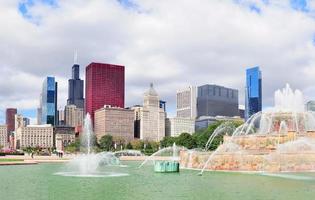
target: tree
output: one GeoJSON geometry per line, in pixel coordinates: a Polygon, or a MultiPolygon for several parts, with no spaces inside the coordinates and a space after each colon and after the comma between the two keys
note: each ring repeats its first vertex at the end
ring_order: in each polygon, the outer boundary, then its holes
{"type": "Polygon", "coordinates": [[[192,135],[188,133],[184,133],[180,134],[176,140],[176,144],[180,146],[183,146],[189,149],[195,148],[196,146],[196,142],[194,137],[192,137],[192,135]]]}
{"type": "MultiPolygon", "coordinates": [[[[227,122],[225,121],[218,121],[214,123],[210,125],[209,125],[207,129],[200,130],[193,134],[193,138],[195,138],[197,148],[205,148],[205,146],[209,138],[218,127],[219,126],[223,123],[227,122]]],[[[209,150],[215,150],[223,141],[223,135],[219,135],[215,137],[209,148],[209,150]]],[[[230,121],[235,128],[236,128],[244,123],[241,121],[230,121]]]]}
{"type": "Polygon", "coordinates": [[[112,149],[113,143],[113,137],[110,135],[106,135],[102,136],[99,142],[99,145],[102,150],[109,151],[112,149]]]}
{"type": "Polygon", "coordinates": [[[166,147],[172,146],[175,141],[176,144],[176,139],[175,137],[167,136],[163,138],[160,142],[161,147],[165,148],[166,147]]]}
{"type": "Polygon", "coordinates": [[[138,150],[142,150],[144,145],[144,142],[142,140],[136,139],[137,140],[133,140],[129,143],[131,143],[133,149],[138,150]]]}
{"type": "Polygon", "coordinates": [[[130,142],[126,145],[126,149],[133,149],[133,147],[130,142]]]}
{"type": "Polygon", "coordinates": [[[225,121],[218,121],[214,123],[208,126],[209,127],[205,129],[200,131],[201,132],[196,132],[193,137],[194,137],[198,148],[205,148],[205,146],[209,138],[216,128],[224,122],[225,121]]]}
{"type": "Polygon", "coordinates": [[[65,152],[72,153],[79,152],[80,150],[80,146],[81,144],[80,139],[76,139],[76,140],[68,145],[64,148],[65,152]]]}

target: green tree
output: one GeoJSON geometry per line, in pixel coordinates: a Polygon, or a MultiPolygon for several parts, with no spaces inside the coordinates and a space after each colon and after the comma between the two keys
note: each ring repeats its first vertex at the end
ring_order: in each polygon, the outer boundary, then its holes
{"type": "Polygon", "coordinates": [[[138,150],[142,150],[143,149],[144,143],[142,140],[136,139],[134,140],[133,140],[130,142],[132,146],[133,149],[138,150]]]}
{"type": "Polygon", "coordinates": [[[110,135],[106,135],[102,136],[99,142],[99,145],[102,150],[109,151],[112,149],[113,143],[113,137],[110,135]]]}
{"type": "Polygon", "coordinates": [[[176,140],[176,144],[180,146],[183,146],[189,149],[191,149],[196,147],[196,143],[195,139],[191,134],[187,133],[183,133],[179,135],[176,140]]]}
{"type": "Polygon", "coordinates": [[[133,147],[129,141],[127,145],[126,144],[126,149],[133,149],[133,147]]]}
{"type": "MultiPolygon", "coordinates": [[[[209,125],[207,129],[200,130],[193,134],[193,138],[195,138],[197,148],[205,148],[205,146],[209,138],[213,133],[218,126],[222,125],[220,124],[227,122],[225,121],[218,121],[214,123],[210,125],[209,125]]],[[[209,150],[215,150],[223,141],[223,135],[219,135],[215,137],[209,148],[209,150]]],[[[236,128],[244,123],[242,122],[244,121],[231,121],[233,127],[234,126],[236,128]]]]}
{"type": "Polygon", "coordinates": [[[176,139],[175,137],[167,136],[163,138],[160,142],[161,147],[165,148],[166,147],[172,146],[175,141],[176,144],[176,139]]]}
{"type": "Polygon", "coordinates": [[[76,139],[73,143],[71,143],[64,148],[65,152],[71,153],[75,153],[80,151],[80,146],[81,144],[80,139],[76,139]]]}

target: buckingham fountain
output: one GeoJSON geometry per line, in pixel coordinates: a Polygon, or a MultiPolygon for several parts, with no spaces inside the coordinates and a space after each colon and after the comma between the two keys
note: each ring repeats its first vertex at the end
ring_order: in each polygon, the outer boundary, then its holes
{"type": "Polygon", "coordinates": [[[239,127],[235,128],[228,122],[224,123],[217,128],[210,137],[204,151],[185,150],[180,152],[180,164],[182,168],[200,169],[202,174],[204,170],[243,171],[274,172],[304,172],[315,171],[315,113],[305,110],[302,92],[298,90],[293,91],[287,83],[284,89],[275,91],[275,104],[273,108],[269,108],[250,117],[244,124],[239,127]],[[207,151],[215,137],[223,135],[223,142],[216,150],[211,152],[207,151]]]}

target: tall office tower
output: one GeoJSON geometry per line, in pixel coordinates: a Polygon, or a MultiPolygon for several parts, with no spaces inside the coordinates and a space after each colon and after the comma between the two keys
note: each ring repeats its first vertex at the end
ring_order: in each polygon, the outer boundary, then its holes
{"type": "Polygon", "coordinates": [[[74,64],[72,67],[72,79],[69,79],[68,82],[68,94],[67,105],[76,105],[77,108],[84,108],[83,86],[83,80],[80,79],[79,72],[79,65],[75,63],[74,64]]]}
{"type": "Polygon", "coordinates": [[[30,125],[30,119],[26,117],[24,117],[23,120],[23,126],[25,127],[29,125],[30,125]]]}
{"type": "Polygon", "coordinates": [[[119,107],[124,108],[124,104],[125,78],[125,67],[123,66],[109,64],[97,63],[90,63],[86,68],[86,88],[85,111],[90,114],[93,122],[94,122],[94,111],[101,108],[105,105],[109,105],[113,107],[119,107]]]}
{"type": "Polygon", "coordinates": [[[6,117],[7,133],[7,141],[9,141],[10,137],[10,133],[14,131],[15,131],[15,116],[17,113],[17,109],[15,108],[7,108],[6,111],[6,117]]]}
{"type": "Polygon", "coordinates": [[[53,126],[58,124],[57,107],[57,90],[58,92],[57,83],[54,77],[47,77],[44,81],[43,83],[41,97],[41,109],[40,107],[41,113],[41,124],[49,124],[53,125],[53,126]]]}
{"type": "Polygon", "coordinates": [[[59,119],[58,125],[60,126],[64,126],[65,124],[65,111],[61,109],[59,109],[58,112],[58,121],[59,119]]]}
{"type": "Polygon", "coordinates": [[[65,108],[65,125],[72,127],[76,127],[81,126],[83,125],[84,115],[84,113],[83,108],[78,108],[74,105],[66,105],[65,108]]]}
{"type": "Polygon", "coordinates": [[[197,98],[196,87],[194,86],[190,86],[187,88],[182,90],[178,90],[177,93],[176,98],[177,96],[177,102],[176,100],[177,107],[176,109],[177,117],[195,119],[197,115],[197,107],[196,109],[197,102],[197,98]]]}
{"type": "Polygon", "coordinates": [[[254,114],[262,110],[262,76],[259,67],[253,67],[255,68],[250,68],[246,70],[246,79],[245,98],[245,119],[249,118],[254,114]]]}
{"type": "Polygon", "coordinates": [[[197,113],[198,117],[203,116],[239,116],[238,103],[238,90],[234,89],[227,88],[222,86],[214,85],[204,85],[198,87],[197,106],[197,113]]]}
{"type": "Polygon", "coordinates": [[[144,140],[153,141],[158,141],[162,140],[165,136],[165,125],[166,113],[163,108],[160,107],[159,97],[157,93],[153,87],[153,84],[151,84],[149,89],[144,95],[144,100],[143,107],[140,108],[140,139],[144,140]]]}
{"type": "Polygon", "coordinates": [[[315,112],[315,101],[311,100],[312,101],[308,101],[305,106],[307,111],[311,111],[315,112]]]}

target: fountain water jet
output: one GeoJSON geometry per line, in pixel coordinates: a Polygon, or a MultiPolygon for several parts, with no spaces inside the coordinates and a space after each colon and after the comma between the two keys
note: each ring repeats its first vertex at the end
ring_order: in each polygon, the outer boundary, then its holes
{"type": "MultiPolygon", "coordinates": [[[[186,152],[181,152],[181,166],[195,166],[200,169],[202,174],[204,170],[220,170],[243,171],[263,171],[274,172],[297,171],[311,171],[315,170],[315,118],[313,112],[304,111],[304,103],[302,93],[298,90],[293,91],[287,83],[285,89],[275,91],[275,105],[274,107],[255,114],[244,124],[236,129],[233,133],[224,135],[224,143],[218,147],[215,151],[207,155],[204,153],[195,154],[196,159],[192,159],[190,153],[186,152]],[[192,160],[196,163],[187,163],[186,160],[192,160]]],[[[206,149],[218,135],[223,127],[218,127],[210,137],[206,146],[206,149]]]]}
{"type": "Polygon", "coordinates": [[[69,176],[86,177],[109,177],[124,176],[129,175],[124,173],[119,173],[112,171],[108,170],[104,171],[100,168],[105,167],[116,166],[120,166],[120,162],[118,157],[116,157],[116,154],[112,152],[93,153],[93,137],[95,137],[93,132],[92,127],[91,119],[89,114],[87,114],[84,121],[84,129],[83,134],[81,137],[81,150],[82,154],[81,154],[70,161],[66,166],[67,171],[63,172],[59,172],[55,175],[69,176]]]}

